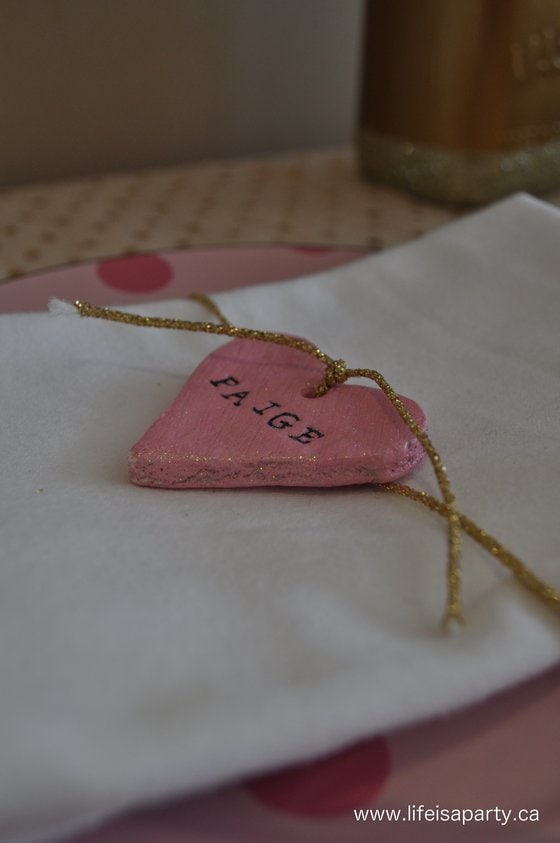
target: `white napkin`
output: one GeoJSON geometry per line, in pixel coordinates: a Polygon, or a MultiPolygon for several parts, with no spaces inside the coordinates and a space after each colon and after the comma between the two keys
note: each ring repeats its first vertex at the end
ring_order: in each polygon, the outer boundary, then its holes
{"type": "MultiPolygon", "coordinates": [[[[550,666],[560,655],[560,620],[520,589],[469,539],[464,543],[467,628],[451,638],[438,630],[445,596],[446,523],[412,502],[362,488],[325,490],[165,491],[130,486],[125,475],[127,450],[174,397],[191,371],[221,339],[32,313],[0,319],[1,474],[0,665],[0,839],[2,843],[74,827],[138,803],[212,785],[255,771],[317,755],[369,734],[464,705],[550,666]]],[[[560,350],[560,213],[548,206],[520,195],[408,245],[334,271],[288,283],[247,288],[216,297],[234,323],[307,336],[350,365],[374,367],[426,410],[433,442],[442,452],[461,510],[504,541],[542,576],[560,588],[558,521],[560,350]]],[[[190,302],[169,301],[142,307],[143,312],[200,319],[203,308],[190,302]]],[[[415,474],[414,484],[438,494],[428,463],[415,474]]]]}

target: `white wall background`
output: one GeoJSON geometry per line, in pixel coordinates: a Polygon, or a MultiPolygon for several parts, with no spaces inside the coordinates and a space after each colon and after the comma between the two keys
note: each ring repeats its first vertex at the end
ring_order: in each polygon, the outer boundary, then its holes
{"type": "Polygon", "coordinates": [[[361,44],[362,0],[0,0],[0,185],[216,157],[345,143],[352,139],[355,127],[361,44]]]}

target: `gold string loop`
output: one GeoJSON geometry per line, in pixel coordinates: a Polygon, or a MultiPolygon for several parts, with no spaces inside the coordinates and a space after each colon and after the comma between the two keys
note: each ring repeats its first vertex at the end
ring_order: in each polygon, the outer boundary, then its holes
{"type": "Polygon", "coordinates": [[[238,327],[230,323],[211,299],[201,294],[192,294],[191,298],[202,304],[218,319],[218,323],[159,317],[147,317],[100,307],[77,301],[73,303],[80,316],[107,320],[131,325],[200,332],[279,344],[300,350],[320,360],[325,366],[324,378],[315,391],[315,397],[320,397],[333,387],[351,378],[367,378],[376,383],[421,445],[432,466],[442,497],[441,502],[424,492],[402,484],[390,483],[380,486],[385,490],[414,500],[445,518],[447,522],[447,600],[443,622],[464,622],[462,607],[460,559],[462,546],[461,531],[469,535],[510,571],[521,585],[545,604],[558,612],[560,608],[560,592],[539,578],[515,555],[458,510],[444,464],[427,433],[421,429],[388,381],[376,370],[364,368],[348,368],[344,360],[332,358],[311,342],[282,333],[238,327]]]}
{"type": "Polygon", "coordinates": [[[319,385],[315,392],[315,397],[319,397],[325,394],[329,389],[338,384],[344,383],[348,377],[348,369],[344,360],[340,359],[334,360],[329,358],[326,365],[323,381],[319,385]]]}
{"type": "Polygon", "coordinates": [[[203,305],[208,311],[215,315],[221,325],[228,326],[232,325],[229,321],[218,307],[213,300],[203,294],[194,293],[189,295],[190,300],[196,301],[203,305]]]}

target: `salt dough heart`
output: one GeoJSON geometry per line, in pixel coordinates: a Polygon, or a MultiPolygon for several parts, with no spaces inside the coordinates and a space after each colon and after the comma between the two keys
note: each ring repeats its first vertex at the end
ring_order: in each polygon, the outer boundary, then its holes
{"type": "MultiPolygon", "coordinates": [[[[130,451],[128,476],[134,484],[168,488],[227,488],[261,486],[334,486],[395,481],[410,472],[423,458],[422,448],[380,389],[354,385],[337,385],[319,398],[311,397],[324,375],[324,364],[298,349],[251,340],[235,339],[210,354],[196,369],[175,400],[130,451]]],[[[426,421],[421,408],[409,398],[401,399],[423,431],[426,421]]]]}

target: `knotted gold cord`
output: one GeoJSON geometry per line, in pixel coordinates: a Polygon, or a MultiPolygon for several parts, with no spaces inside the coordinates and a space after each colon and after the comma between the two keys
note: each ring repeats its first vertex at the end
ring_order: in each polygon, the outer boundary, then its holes
{"type": "Polygon", "coordinates": [[[458,511],[445,467],[440,456],[428,436],[418,425],[388,381],[376,370],[364,368],[348,368],[343,360],[334,360],[311,342],[281,333],[237,327],[230,323],[211,299],[201,294],[195,294],[190,297],[202,304],[218,319],[218,323],[158,317],[147,317],[114,310],[76,301],[75,306],[81,317],[90,317],[132,325],[198,332],[274,343],[297,349],[311,355],[325,364],[324,379],[316,389],[315,397],[320,397],[335,385],[341,384],[350,378],[368,378],[376,383],[394,407],[403,421],[418,440],[432,465],[443,500],[439,501],[424,492],[402,484],[388,483],[378,488],[415,500],[446,519],[448,538],[447,579],[447,599],[444,623],[451,621],[464,622],[462,610],[460,558],[461,554],[461,529],[473,538],[513,574],[522,586],[537,596],[542,602],[558,611],[560,607],[560,593],[540,579],[512,553],[499,542],[458,511]]]}

